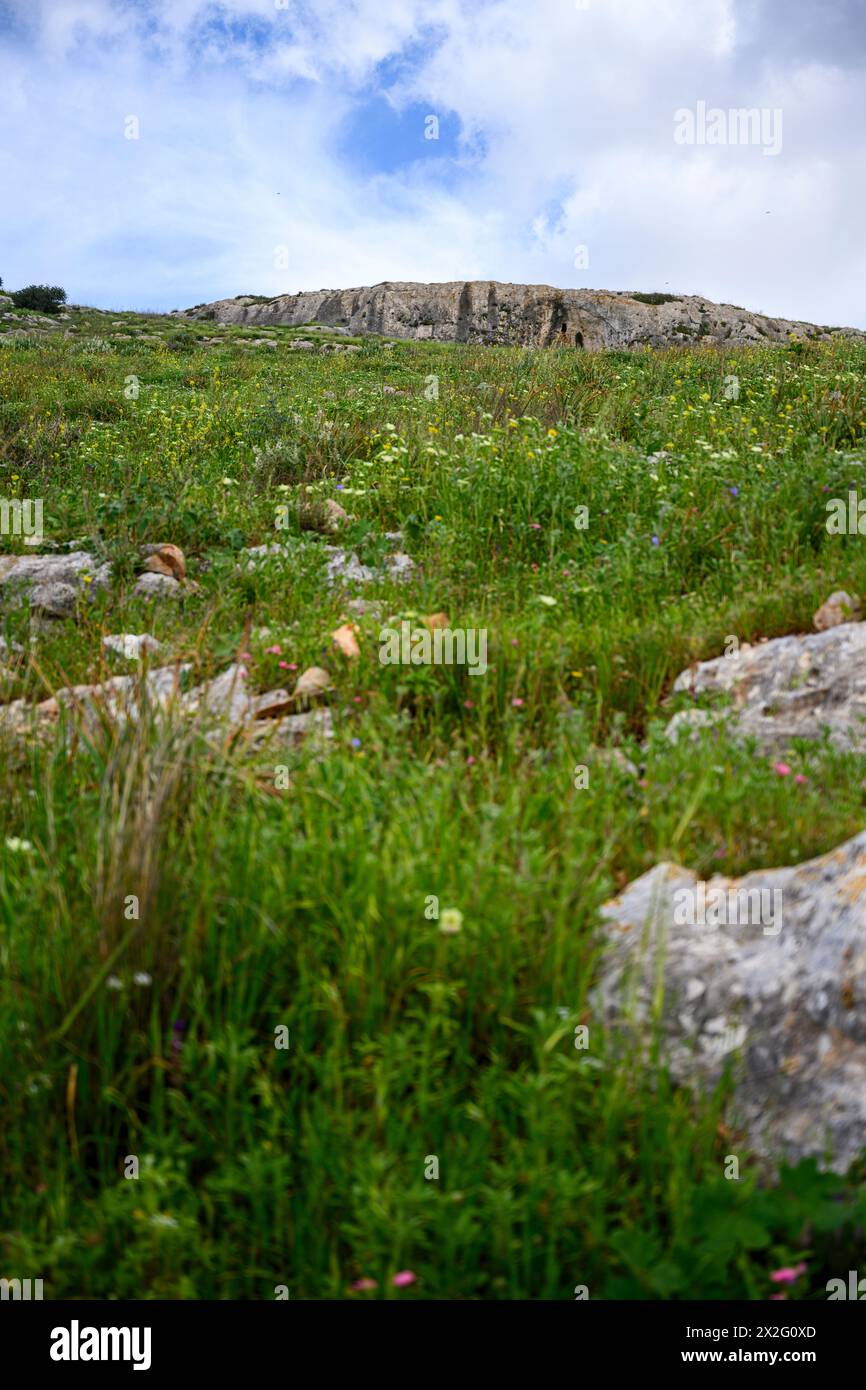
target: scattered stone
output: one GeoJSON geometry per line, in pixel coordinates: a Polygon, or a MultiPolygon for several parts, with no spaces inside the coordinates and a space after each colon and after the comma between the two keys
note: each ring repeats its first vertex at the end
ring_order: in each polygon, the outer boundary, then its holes
{"type": "Polygon", "coordinates": [[[80,591],[70,584],[62,582],[37,583],[28,591],[31,610],[44,618],[61,620],[71,617],[75,610],[80,591]]]}
{"type": "Polygon", "coordinates": [[[301,529],[325,533],[333,533],[339,530],[343,524],[349,520],[349,515],[342,506],[333,499],[315,499],[305,495],[300,498],[298,512],[301,529]]]}
{"type": "MultiPolygon", "coordinates": [[[[360,562],[357,553],[332,545],[325,545],[320,548],[328,558],[326,571],[328,582],[332,584],[342,581],[353,583],[364,583],[388,577],[400,581],[410,578],[414,570],[414,561],[406,554],[399,552],[386,557],[384,570],[376,571],[360,562]]],[[[262,562],[285,560],[291,557],[296,551],[297,542],[288,541],[261,545],[247,548],[243,552],[246,571],[253,572],[262,562]]]]}
{"type": "Polygon", "coordinates": [[[145,572],[156,573],[172,577],[179,581],[183,581],[187,574],[185,558],[181,549],[175,545],[163,543],[158,545],[149,545],[144,548],[147,558],[143,568],[145,572]]]}
{"type": "Polygon", "coordinates": [[[399,552],[386,557],[386,564],[389,576],[394,581],[402,582],[409,579],[414,571],[414,562],[408,554],[399,552]]]}
{"type": "Polygon", "coordinates": [[[322,740],[332,739],[334,735],[332,714],[328,706],[303,712],[290,714],[278,719],[259,719],[245,726],[242,732],[244,739],[260,744],[264,740],[292,744],[302,740],[317,737],[322,740]]]}
{"type": "Polygon", "coordinates": [[[246,688],[246,668],[239,664],[233,664],[218,676],[189,692],[183,699],[183,707],[188,713],[206,715],[227,720],[233,724],[241,723],[253,716],[253,701],[246,688]]]}
{"type": "Polygon", "coordinates": [[[360,649],[357,639],[358,628],[356,624],[346,623],[336,629],[331,635],[332,641],[348,659],[357,659],[360,655],[360,649]]]}
{"type": "Polygon", "coordinates": [[[814,614],[813,621],[814,626],[817,631],[824,631],[839,625],[859,620],[861,613],[861,607],[859,599],[851,596],[844,591],[835,591],[814,614]]]}
{"type": "Polygon", "coordinates": [[[325,669],[318,667],[311,667],[304,671],[298,679],[293,694],[294,699],[311,699],[319,697],[332,688],[332,682],[329,674],[325,669]]]}
{"type": "Polygon", "coordinates": [[[865,831],[828,854],[795,867],[756,871],[734,881],[717,877],[704,884],[688,870],[665,862],[654,867],[602,908],[606,945],[595,999],[606,1027],[650,1049],[657,987],[665,986],[661,1018],[664,1058],[676,1080],[706,1090],[717,1082],[727,1061],[734,1059],[736,1084],[730,1122],[744,1129],[756,1152],[774,1161],[830,1156],[830,1166],[841,1173],[861,1154],[866,1120],[866,952],[862,941],[866,916],[866,835],[865,831]],[[716,888],[725,894],[718,912],[711,895],[716,888]],[[709,925],[688,925],[687,904],[694,907],[693,921],[709,925]],[[711,925],[719,915],[726,925],[711,925]]]}
{"type": "Polygon", "coordinates": [[[110,565],[98,563],[93,555],[79,550],[66,554],[7,556],[0,557],[0,598],[13,594],[19,603],[26,597],[33,611],[46,617],[62,619],[71,616],[78,601],[96,591],[107,589],[110,581],[110,565]]]}
{"type": "Polygon", "coordinates": [[[126,660],[139,660],[144,653],[156,652],[161,650],[161,644],[149,634],[119,634],[103,636],[102,645],[107,651],[123,656],[126,660]]]}
{"type": "Polygon", "coordinates": [[[148,671],[145,675],[117,676],[99,684],[86,684],[60,689],[56,695],[35,705],[21,698],[0,707],[0,731],[27,736],[40,728],[47,729],[58,721],[62,708],[78,714],[88,726],[95,727],[105,718],[117,723],[139,720],[144,712],[172,711],[200,721],[208,730],[208,738],[227,730],[258,743],[265,737],[292,742],[311,731],[330,739],[333,735],[330,711],[324,708],[304,713],[297,710],[297,696],[312,698],[330,688],[330,677],[318,667],[303,673],[293,697],[282,689],[255,696],[247,689],[247,671],[236,663],[217,676],[184,693],[181,682],[193,667],[187,663],[148,671]]]}
{"type": "Polygon", "coordinates": [[[327,546],[326,551],[330,553],[332,558],[328,561],[327,570],[327,576],[330,583],[342,579],[350,582],[365,583],[375,578],[375,572],[367,566],[362,565],[356,553],[349,553],[337,547],[327,546]]]}
{"type": "MultiPolygon", "coordinates": [[[[745,643],[737,653],[697,664],[677,676],[673,693],[728,695],[735,729],[741,735],[754,735],[763,751],[772,751],[797,738],[820,739],[826,729],[835,748],[866,752],[866,623],[847,622],[819,633],[778,638],[753,646],[745,643]]],[[[688,711],[689,722],[704,723],[719,714],[715,711],[688,711]]],[[[666,735],[676,734],[686,721],[680,712],[667,726],[666,735]]]]}
{"type": "Polygon", "coordinates": [[[184,593],[184,589],[180,582],[172,576],[161,572],[145,572],[139,576],[132,590],[133,596],[148,598],[164,597],[179,598],[184,593]]]}

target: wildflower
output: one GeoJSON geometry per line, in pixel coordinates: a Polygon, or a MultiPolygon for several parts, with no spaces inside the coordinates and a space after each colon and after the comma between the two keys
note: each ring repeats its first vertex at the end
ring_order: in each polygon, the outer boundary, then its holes
{"type": "Polygon", "coordinates": [[[475,707],[473,700],[468,699],[463,702],[466,709],[471,709],[475,707]]]}
{"type": "Polygon", "coordinates": [[[283,669],[289,669],[288,663],[283,660],[278,662],[278,668],[283,669]]]}
{"type": "Polygon", "coordinates": [[[805,785],[809,780],[807,776],[798,773],[795,777],[795,783],[799,785],[805,785]]]}
{"type": "Polygon", "coordinates": [[[6,848],[13,853],[33,853],[33,844],[28,840],[15,837],[10,837],[5,840],[6,848]]]}
{"type": "Polygon", "coordinates": [[[106,981],[106,988],[113,990],[118,991],[123,989],[123,982],[117,975],[110,975],[106,981]]]}
{"type": "Polygon", "coordinates": [[[447,935],[453,935],[461,932],[463,921],[463,916],[459,909],[453,908],[447,908],[442,911],[439,921],[439,929],[442,934],[447,935]]]}
{"type": "Polygon", "coordinates": [[[512,707],[522,707],[524,704],[524,700],[519,697],[514,697],[511,701],[512,707]]]}
{"type": "Polygon", "coordinates": [[[266,648],[266,654],[282,655],[282,648],[278,645],[273,645],[273,646],[266,648]]]}
{"type": "Polygon", "coordinates": [[[551,596],[542,594],[537,596],[539,602],[548,607],[556,606],[557,600],[551,596]]]}
{"type": "Polygon", "coordinates": [[[466,760],[466,765],[471,766],[475,764],[477,760],[474,756],[469,756],[466,760]]]}
{"type": "Polygon", "coordinates": [[[355,737],[351,739],[351,746],[355,748],[361,748],[361,741],[359,738],[355,737]]]}
{"type": "Polygon", "coordinates": [[[654,547],[659,547],[660,543],[659,537],[656,535],[651,536],[651,542],[654,547]]]}
{"type": "Polygon", "coordinates": [[[355,1281],[349,1286],[354,1291],[370,1291],[377,1288],[377,1281],[367,1277],[355,1281]]]}
{"type": "Polygon", "coordinates": [[[223,485],[228,487],[233,486],[237,486],[237,480],[230,477],[223,477],[221,481],[223,485]]]}
{"type": "Polygon", "coordinates": [[[152,983],[152,977],[148,972],[140,971],[134,974],[133,979],[135,984],[142,987],[149,987],[152,983]]]}
{"type": "Polygon", "coordinates": [[[792,1284],[807,1270],[806,1263],[802,1262],[797,1265],[792,1267],[784,1267],[772,1272],[769,1277],[773,1283],[792,1284]]]}
{"type": "Polygon", "coordinates": [[[791,774],[791,770],[790,766],[783,762],[778,762],[773,765],[773,770],[780,776],[785,777],[791,774]]]}
{"type": "Polygon", "coordinates": [[[405,1287],[415,1283],[418,1277],[410,1270],[405,1270],[399,1272],[392,1277],[392,1284],[396,1287],[405,1287]]]}

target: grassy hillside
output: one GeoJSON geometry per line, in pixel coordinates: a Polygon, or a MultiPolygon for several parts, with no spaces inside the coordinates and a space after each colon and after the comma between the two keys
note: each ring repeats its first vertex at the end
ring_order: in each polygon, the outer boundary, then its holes
{"type": "MultiPolygon", "coordinates": [[[[673,677],[693,660],[720,654],[729,635],[746,642],[810,628],[812,611],[836,587],[866,594],[863,539],[827,535],[825,502],[860,484],[866,453],[866,347],[842,342],[744,350],[590,354],[363,341],[293,330],[224,329],[165,318],[74,311],[53,329],[0,338],[0,497],[43,497],[47,539],[78,541],[115,565],[115,586],[48,631],[0,679],[3,702],[135,668],[101,649],[104,633],[153,633],[164,665],[181,658],[205,676],[242,657],[257,690],[284,685],[311,664],[330,671],[334,741],[285,753],[291,785],[276,787],[274,754],[247,754],[174,723],[2,744],[0,759],[0,1274],[44,1278],[47,1297],[271,1298],[282,1284],[294,1298],[495,1298],[650,1297],[769,1297],[771,1270],[803,1260],[810,1271],[788,1297],[819,1290],[857,1256],[866,1210],[860,1173],[845,1182],[804,1163],[775,1182],[719,1119],[723,1096],[689,1097],[667,1083],[662,1054],[651,1068],[615,1051],[592,1017],[598,906],[662,857],[710,873],[800,861],[863,829],[866,792],[857,760],[804,743],[784,779],[757,751],[715,738],[675,749],[662,738],[673,677]],[[361,656],[352,662],[330,645],[356,594],[398,619],[445,611],[455,627],[487,630],[489,672],[474,679],[464,667],[380,665],[376,614],[357,615],[361,656]],[[348,548],[375,567],[398,529],[417,567],[408,583],[327,586],[323,537],[298,530],[293,509],[301,485],[346,507],[348,548]],[[166,540],[183,548],[196,588],[177,603],[130,596],[140,545],[166,540]],[[286,559],[248,571],[240,550],[288,538],[286,559]],[[292,529],[275,538],[275,508],[289,503],[292,529]],[[740,1181],[724,1179],[727,1154],[740,1156],[740,1181]],[[125,919],[126,895],[140,898],[140,920],[125,919]]],[[[28,643],[27,607],[0,616],[6,642],[28,643]]]]}

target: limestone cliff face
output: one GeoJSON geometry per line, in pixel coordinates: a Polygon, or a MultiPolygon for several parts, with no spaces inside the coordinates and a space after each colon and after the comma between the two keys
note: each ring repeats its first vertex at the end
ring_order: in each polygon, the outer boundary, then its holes
{"type": "MultiPolygon", "coordinates": [[[[788,340],[792,334],[802,338],[830,337],[830,328],[753,313],[734,306],[716,304],[699,296],[673,296],[657,304],[658,296],[482,281],[434,283],[386,282],[370,287],[306,292],[267,299],[243,295],[183,311],[186,317],[257,326],[319,324],[354,334],[372,333],[404,338],[480,344],[508,344],[537,347],[564,346],[590,349],[701,344],[729,346],[788,340]]],[[[866,338],[866,333],[855,329],[833,329],[846,335],[866,338]]]]}

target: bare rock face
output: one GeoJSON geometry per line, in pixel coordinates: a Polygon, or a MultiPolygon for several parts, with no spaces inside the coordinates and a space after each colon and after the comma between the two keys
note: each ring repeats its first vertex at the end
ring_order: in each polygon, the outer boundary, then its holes
{"type": "Polygon", "coordinates": [[[842,1173],[861,1152],[866,1128],[866,831],[829,854],[796,867],[754,872],[738,880],[715,878],[705,885],[684,868],[660,863],[603,908],[606,944],[595,1001],[607,1028],[649,1045],[653,1030],[653,998],[658,984],[664,985],[660,1017],[662,1056],[677,1081],[705,1090],[717,1082],[727,1061],[733,1064],[736,1083],[730,1118],[754,1151],[774,1161],[814,1157],[842,1173]]]}
{"type": "MultiPolygon", "coordinates": [[[[732,305],[718,305],[699,296],[661,296],[484,281],[434,283],[386,282],[370,287],[303,292],[266,299],[250,296],[222,300],[184,311],[184,316],[223,323],[297,326],[314,323],[355,334],[369,333],[404,338],[541,347],[560,346],[592,349],[685,344],[737,345],[831,336],[831,329],[750,312],[732,305]]],[[[853,337],[866,337],[857,329],[835,330],[853,337]]]]}
{"type": "MultiPolygon", "coordinates": [[[[866,752],[866,622],[846,622],[813,634],[785,637],[754,645],[744,644],[737,653],[697,664],[678,675],[673,691],[729,697],[728,711],[738,733],[755,736],[766,752],[778,750],[794,738],[819,739],[827,729],[833,745],[844,750],[866,752]]],[[[693,727],[715,721],[718,711],[682,711],[668,724],[667,735],[673,739],[686,725],[693,727]]]]}

